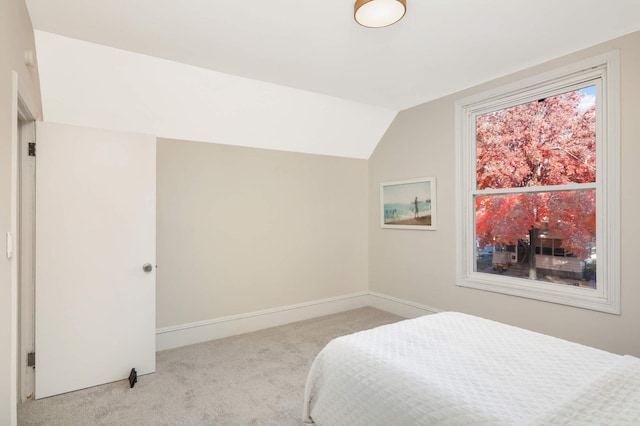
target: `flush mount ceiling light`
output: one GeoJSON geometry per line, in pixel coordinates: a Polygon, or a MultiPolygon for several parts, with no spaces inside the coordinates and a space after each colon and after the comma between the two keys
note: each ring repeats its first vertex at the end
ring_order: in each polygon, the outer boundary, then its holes
{"type": "Polygon", "coordinates": [[[356,0],[354,7],[354,15],[356,22],[365,27],[377,28],[391,25],[400,20],[404,15],[406,11],[406,0],[356,0]]]}

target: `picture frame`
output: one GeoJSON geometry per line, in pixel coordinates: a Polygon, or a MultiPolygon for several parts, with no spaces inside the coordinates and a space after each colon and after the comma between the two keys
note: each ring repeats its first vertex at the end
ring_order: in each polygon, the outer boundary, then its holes
{"type": "Polygon", "coordinates": [[[436,177],[424,177],[415,179],[384,182],[380,184],[381,227],[388,229],[431,230],[436,230],[436,177]]]}

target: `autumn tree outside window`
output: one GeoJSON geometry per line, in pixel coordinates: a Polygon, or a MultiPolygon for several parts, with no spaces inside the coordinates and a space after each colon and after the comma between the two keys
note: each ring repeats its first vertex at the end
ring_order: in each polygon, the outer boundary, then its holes
{"type": "Polygon", "coordinates": [[[502,88],[461,100],[456,103],[458,204],[457,285],[483,289],[619,314],[619,154],[617,105],[618,101],[618,53],[614,52],[502,88]]]}

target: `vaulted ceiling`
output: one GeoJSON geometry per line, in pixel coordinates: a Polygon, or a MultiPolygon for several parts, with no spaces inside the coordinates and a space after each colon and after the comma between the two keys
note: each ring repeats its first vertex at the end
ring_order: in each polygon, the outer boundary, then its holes
{"type": "Polygon", "coordinates": [[[500,0],[408,0],[406,17],[394,26],[378,29],[363,28],[353,21],[353,0],[109,0],[26,0],[36,33],[45,119],[152,133],[161,136],[367,159],[398,111],[474,85],[640,29],[640,0],[548,0],[526,1],[500,0]]]}

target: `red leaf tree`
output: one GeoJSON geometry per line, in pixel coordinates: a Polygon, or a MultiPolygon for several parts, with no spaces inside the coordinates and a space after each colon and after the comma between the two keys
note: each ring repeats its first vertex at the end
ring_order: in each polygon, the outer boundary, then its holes
{"type": "MultiPolygon", "coordinates": [[[[596,179],[596,126],[595,105],[584,107],[583,99],[586,95],[581,91],[574,91],[481,115],[476,118],[476,168],[477,189],[493,189],[539,187],[550,187],[572,183],[593,183],[596,179]]],[[[516,244],[527,235],[529,236],[529,277],[536,280],[535,249],[542,228],[548,233],[562,239],[564,247],[579,257],[586,257],[588,243],[595,239],[595,189],[569,191],[555,191],[500,195],[481,195],[476,197],[476,233],[481,246],[498,243],[516,244]]]]}

